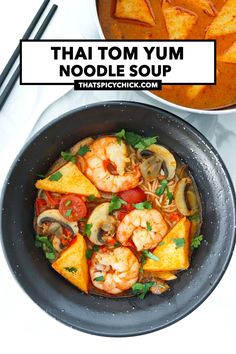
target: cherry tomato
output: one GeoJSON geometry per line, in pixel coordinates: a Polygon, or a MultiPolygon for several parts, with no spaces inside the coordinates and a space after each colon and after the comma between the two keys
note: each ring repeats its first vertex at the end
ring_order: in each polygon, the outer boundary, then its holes
{"type": "Polygon", "coordinates": [[[35,202],[36,215],[38,216],[45,208],[47,204],[47,203],[44,199],[40,198],[37,198],[35,202]]]}
{"type": "Polygon", "coordinates": [[[82,218],[86,216],[87,212],[87,208],[85,203],[84,202],[79,196],[73,195],[67,195],[63,197],[62,196],[59,206],[59,211],[63,217],[64,217],[69,221],[77,221],[82,218]]]}
{"type": "Polygon", "coordinates": [[[146,200],[146,196],[144,192],[138,187],[125,191],[123,191],[119,193],[119,197],[121,198],[129,204],[135,204],[140,203],[146,200]]]}
{"type": "Polygon", "coordinates": [[[181,218],[181,216],[177,213],[171,213],[169,216],[169,220],[173,222],[178,222],[181,218]]]}

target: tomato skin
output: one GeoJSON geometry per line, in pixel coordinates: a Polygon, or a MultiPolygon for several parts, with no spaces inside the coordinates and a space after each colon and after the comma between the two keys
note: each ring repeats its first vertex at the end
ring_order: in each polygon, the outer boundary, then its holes
{"type": "Polygon", "coordinates": [[[75,195],[67,195],[63,197],[62,196],[59,206],[59,211],[63,217],[64,217],[69,221],[77,221],[86,216],[87,212],[87,208],[85,203],[84,202],[79,196],[75,195]],[[69,215],[66,214],[69,212],[69,215]]]}
{"type": "Polygon", "coordinates": [[[125,191],[123,191],[118,194],[120,198],[127,202],[129,204],[135,204],[140,203],[146,200],[146,196],[142,189],[141,189],[138,187],[125,191]]]}
{"type": "Polygon", "coordinates": [[[44,199],[40,198],[37,198],[35,202],[36,217],[37,216],[45,209],[45,208],[47,204],[47,203],[44,199]]]}
{"type": "Polygon", "coordinates": [[[173,222],[177,222],[181,219],[181,215],[180,217],[179,213],[175,212],[177,213],[171,213],[169,216],[169,220],[173,222]]]}
{"type": "Polygon", "coordinates": [[[128,213],[128,212],[124,210],[120,210],[119,212],[118,210],[117,219],[120,221],[122,221],[124,218],[128,213]]]}

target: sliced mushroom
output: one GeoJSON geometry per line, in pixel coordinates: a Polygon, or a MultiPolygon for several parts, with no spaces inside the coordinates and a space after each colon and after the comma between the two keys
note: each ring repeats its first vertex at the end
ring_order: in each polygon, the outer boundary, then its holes
{"type": "Polygon", "coordinates": [[[58,237],[61,237],[63,234],[63,229],[60,223],[56,222],[51,222],[49,226],[47,231],[48,233],[49,234],[54,235],[58,237]]]}
{"type": "Polygon", "coordinates": [[[174,198],[176,206],[179,211],[182,215],[187,216],[192,215],[194,212],[194,210],[191,210],[189,206],[188,208],[189,203],[186,201],[187,190],[186,192],[187,185],[188,186],[192,184],[192,181],[190,177],[186,177],[181,179],[180,179],[177,184],[176,187],[174,194],[174,198]]]}
{"type": "Polygon", "coordinates": [[[61,215],[58,209],[50,209],[46,210],[39,215],[37,219],[37,225],[42,227],[43,223],[49,222],[52,223],[57,223],[61,225],[62,227],[66,228],[74,235],[76,235],[78,232],[79,231],[77,222],[70,222],[61,215]]]}
{"type": "Polygon", "coordinates": [[[163,160],[161,160],[158,156],[154,154],[155,155],[148,158],[141,163],[140,168],[143,178],[147,181],[151,182],[156,179],[160,172],[162,166],[163,160]]]}
{"type": "Polygon", "coordinates": [[[154,152],[157,157],[161,160],[163,161],[163,168],[165,172],[167,181],[168,180],[170,180],[175,176],[176,166],[177,166],[176,161],[173,155],[169,150],[162,146],[161,145],[153,144],[148,147],[148,150],[154,152]]]}
{"type": "Polygon", "coordinates": [[[105,243],[106,241],[106,234],[110,236],[115,233],[116,220],[113,216],[109,215],[109,203],[106,202],[99,205],[94,209],[89,218],[87,222],[88,224],[92,225],[91,228],[91,234],[89,238],[91,242],[92,242],[97,245],[101,245],[105,243]]]}

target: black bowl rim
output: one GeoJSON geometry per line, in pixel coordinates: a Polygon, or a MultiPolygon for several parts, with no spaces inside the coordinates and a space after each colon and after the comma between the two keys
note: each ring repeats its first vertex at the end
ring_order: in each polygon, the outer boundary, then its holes
{"type": "Polygon", "coordinates": [[[78,113],[85,110],[99,106],[117,105],[138,106],[153,109],[160,113],[168,115],[187,126],[194,134],[201,138],[204,143],[211,148],[214,155],[218,160],[224,171],[226,177],[229,184],[234,206],[234,225],[235,225],[233,238],[232,239],[230,252],[226,256],[224,264],[221,271],[218,275],[213,285],[199,298],[198,302],[173,320],[156,328],[138,331],[129,334],[123,333],[116,334],[96,332],[97,331],[90,330],[77,326],[72,325],[65,320],[56,316],[48,309],[47,309],[41,304],[37,302],[29,295],[27,290],[21,284],[20,280],[14,272],[8,259],[3,239],[2,220],[2,212],[0,215],[0,234],[1,244],[6,261],[10,270],[18,284],[31,299],[36,304],[48,314],[58,321],[76,330],[89,334],[108,337],[129,337],[147,334],[163,329],[179,321],[187,316],[200,306],[210,295],[215,289],[221,280],[227,269],[233,254],[236,242],[236,196],[234,186],[230,175],[226,166],[218,152],[206,137],[192,125],[180,117],[173,113],[158,107],[148,104],[133,101],[115,100],[109,101],[102,101],[81,106],[62,114],[45,125],[30,138],[23,146],[13,162],[8,172],[3,185],[0,201],[0,208],[2,209],[8,181],[18,160],[28,147],[34,142],[35,138],[59,121],[65,119],[73,113],[78,113]]]}

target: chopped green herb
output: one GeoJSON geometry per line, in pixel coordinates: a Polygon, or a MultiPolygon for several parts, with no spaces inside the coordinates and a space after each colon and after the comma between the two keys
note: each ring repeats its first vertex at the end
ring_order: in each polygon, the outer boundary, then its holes
{"type": "Polygon", "coordinates": [[[56,257],[56,252],[51,242],[48,238],[49,237],[44,236],[36,235],[35,244],[36,247],[41,248],[42,248],[44,252],[47,259],[50,260],[54,260],[56,257]]]}
{"type": "Polygon", "coordinates": [[[166,242],[162,241],[157,245],[160,246],[161,246],[165,244],[165,243],[166,242]]]}
{"type": "Polygon", "coordinates": [[[87,249],[86,252],[86,257],[87,259],[91,259],[92,256],[94,252],[95,252],[99,251],[99,247],[98,245],[94,245],[91,249],[87,249]]]}
{"type": "Polygon", "coordinates": [[[80,147],[76,155],[80,156],[84,156],[86,153],[90,151],[90,148],[86,145],[84,145],[80,147]]]}
{"type": "Polygon", "coordinates": [[[162,196],[166,189],[166,194],[169,201],[169,204],[171,204],[171,202],[172,202],[174,198],[173,194],[169,191],[168,184],[168,182],[165,178],[161,183],[160,187],[155,191],[155,194],[158,196],[162,196]]]}
{"type": "Polygon", "coordinates": [[[121,144],[122,139],[125,139],[125,130],[124,129],[120,129],[122,130],[120,131],[116,134],[118,143],[121,144]]]}
{"type": "Polygon", "coordinates": [[[199,235],[199,236],[194,237],[191,242],[191,250],[198,248],[200,246],[203,239],[203,235],[199,235]]]}
{"type": "Polygon", "coordinates": [[[167,197],[169,201],[169,204],[171,204],[174,198],[173,194],[170,192],[168,186],[166,188],[167,193],[167,197]]]}
{"type": "Polygon", "coordinates": [[[67,209],[65,213],[66,218],[67,217],[70,217],[72,212],[72,209],[67,209]]]}
{"type": "Polygon", "coordinates": [[[65,161],[69,162],[70,161],[75,164],[76,162],[76,156],[74,155],[69,151],[63,152],[62,150],[61,155],[65,161]]]}
{"type": "Polygon", "coordinates": [[[78,269],[74,267],[65,267],[63,268],[69,272],[74,273],[76,273],[78,269]]]}
{"type": "Polygon", "coordinates": [[[116,248],[122,245],[121,244],[121,243],[117,241],[116,243],[115,241],[114,247],[116,248]]]}
{"type": "Polygon", "coordinates": [[[94,281],[103,281],[101,282],[105,281],[105,280],[104,276],[101,276],[94,278],[94,281]]]}
{"type": "Polygon", "coordinates": [[[147,229],[148,231],[152,231],[152,228],[150,222],[147,221],[146,223],[147,229]]]}
{"type": "Polygon", "coordinates": [[[135,148],[140,149],[144,149],[153,144],[156,144],[157,140],[157,138],[155,135],[154,137],[144,138],[141,139],[135,146],[135,148]]]}
{"type": "Polygon", "coordinates": [[[197,213],[194,214],[189,216],[188,215],[188,219],[191,221],[201,222],[200,221],[201,219],[199,214],[197,213]]]}
{"type": "Polygon", "coordinates": [[[143,266],[146,262],[147,260],[145,256],[143,254],[141,257],[141,262],[140,273],[143,273],[144,269],[143,271],[143,266]]]}
{"type": "Polygon", "coordinates": [[[161,196],[165,191],[166,188],[168,184],[168,182],[165,178],[161,183],[161,186],[157,189],[155,193],[157,196],[161,196]]]}
{"type": "Polygon", "coordinates": [[[71,204],[71,200],[67,200],[65,204],[65,206],[69,206],[71,204]]]}
{"type": "Polygon", "coordinates": [[[86,257],[87,259],[91,259],[91,258],[93,254],[93,249],[87,249],[86,252],[86,257]]]}
{"type": "Polygon", "coordinates": [[[155,285],[155,282],[148,282],[146,283],[137,283],[132,286],[132,290],[134,294],[138,296],[140,299],[144,299],[145,296],[150,289],[151,287],[155,285]]]}
{"type": "Polygon", "coordinates": [[[45,175],[41,174],[35,174],[40,178],[45,178],[45,175]]]}
{"type": "Polygon", "coordinates": [[[134,204],[133,205],[137,210],[141,210],[146,209],[151,210],[152,208],[152,203],[148,201],[145,201],[140,203],[134,204]]]}
{"type": "Polygon", "coordinates": [[[94,201],[96,200],[96,196],[94,195],[89,195],[87,198],[88,203],[89,202],[94,201]]]}
{"type": "Polygon", "coordinates": [[[55,172],[57,173],[52,174],[49,178],[50,181],[57,181],[61,179],[63,175],[62,174],[60,171],[55,172]]]}
{"type": "Polygon", "coordinates": [[[83,218],[79,219],[79,222],[85,222],[87,220],[84,216],[83,218]]]}
{"type": "Polygon", "coordinates": [[[157,141],[157,137],[144,137],[138,134],[131,132],[126,132],[123,128],[121,131],[116,134],[118,138],[118,143],[121,143],[121,139],[125,139],[127,143],[128,144],[137,149],[144,149],[151,145],[156,143],[157,141]]]}
{"type": "Polygon", "coordinates": [[[184,247],[185,243],[185,239],[183,238],[175,238],[177,239],[173,239],[174,244],[175,242],[176,248],[184,247]]]}
{"type": "Polygon", "coordinates": [[[124,201],[124,200],[117,196],[113,196],[110,202],[109,207],[109,213],[114,212],[112,211],[120,209],[123,204],[127,204],[128,203],[124,201]]]}
{"type": "Polygon", "coordinates": [[[91,236],[91,232],[92,224],[86,224],[84,230],[83,235],[86,236],[86,234],[89,238],[91,236]]]}
{"type": "Polygon", "coordinates": [[[160,259],[151,252],[147,250],[143,250],[143,255],[147,258],[149,258],[156,261],[160,261],[160,259]]]}

